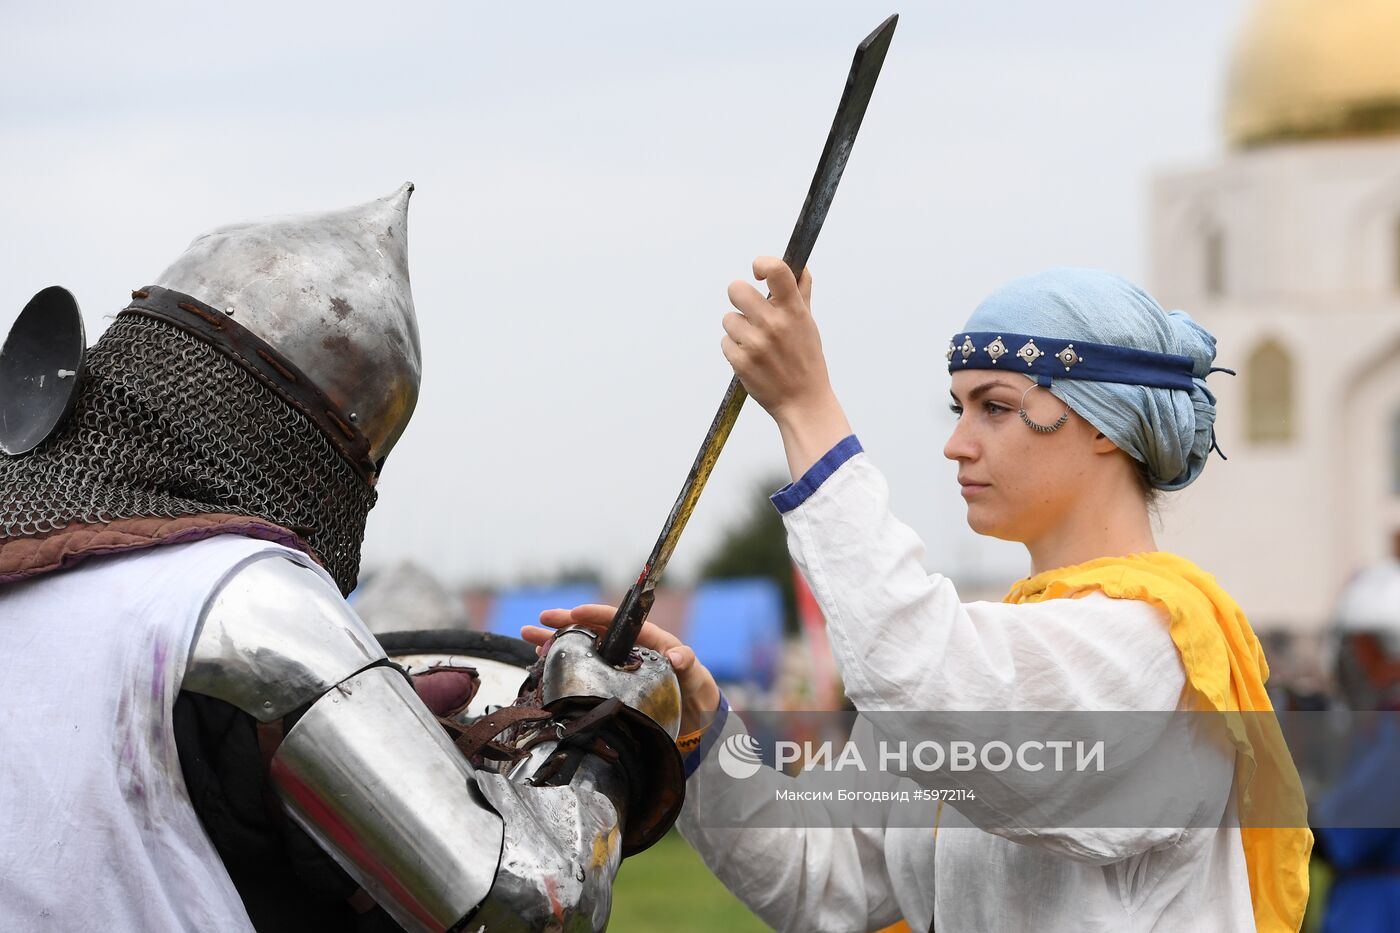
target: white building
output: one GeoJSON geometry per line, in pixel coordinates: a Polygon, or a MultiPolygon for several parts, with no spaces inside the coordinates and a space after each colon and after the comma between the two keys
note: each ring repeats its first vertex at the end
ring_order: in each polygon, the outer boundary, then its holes
{"type": "Polygon", "coordinates": [[[1152,213],[1152,290],[1165,307],[1186,309],[1219,338],[1219,365],[1238,369],[1237,379],[1219,373],[1209,380],[1221,403],[1217,437],[1230,462],[1215,462],[1164,513],[1163,544],[1210,569],[1246,608],[1258,630],[1316,633],[1324,626],[1348,576],[1394,551],[1400,536],[1400,3],[1395,0],[1260,0],[1244,30],[1233,60],[1225,110],[1228,153],[1218,164],[1166,173],[1154,181],[1152,213]]]}

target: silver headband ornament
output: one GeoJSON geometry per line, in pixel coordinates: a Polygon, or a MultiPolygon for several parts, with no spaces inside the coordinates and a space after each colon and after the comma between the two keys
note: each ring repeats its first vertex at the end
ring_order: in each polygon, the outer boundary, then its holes
{"type": "Polygon", "coordinates": [[[972,332],[950,341],[946,355],[950,373],[960,369],[1009,369],[1028,373],[1041,385],[1048,387],[1055,378],[1118,383],[1189,391],[1193,388],[1194,362],[1190,357],[1142,350],[1134,348],[1020,334],[972,332]]]}

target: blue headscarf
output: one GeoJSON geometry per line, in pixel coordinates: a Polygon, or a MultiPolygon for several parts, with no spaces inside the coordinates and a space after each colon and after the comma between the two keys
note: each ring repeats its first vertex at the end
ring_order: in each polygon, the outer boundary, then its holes
{"type": "Polygon", "coordinates": [[[1012,281],[991,294],[973,312],[964,330],[970,332],[1010,332],[1117,346],[1187,357],[1192,361],[1192,389],[1184,390],[1056,377],[1048,390],[1148,469],[1152,486],[1171,491],[1187,486],[1199,476],[1214,442],[1215,398],[1204,383],[1215,358],[1215,338],[1182,311],[1165,312],[1147,292],[1118,275],[1091,269],[1057,268],[1012,281]]]}

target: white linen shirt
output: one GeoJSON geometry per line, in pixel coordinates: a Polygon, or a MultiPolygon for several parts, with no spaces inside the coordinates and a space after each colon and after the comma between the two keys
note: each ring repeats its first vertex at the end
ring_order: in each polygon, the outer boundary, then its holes
{"type": "Polygon", "coordinates": [[[276,544],[231,534],[195,542],[159,547],[87,561],[70,570],[0,587],[0,930],[67,931],[95,929],[160,933],[197,930],[237,933],[253,929],[240,897],[190,802],[175,744],[172,715],[200,614],[221,580],[249,561],[281,556],[325,574],[302,554],[276,544]]]}
{"type": "MultiPolygon", "coordinates": [[[[990,831],[977,827],[987,817],[971,804],[929,805],[928,827],[720,828],[733,819],[733,781],[720,772],[715,755],[693,754],[680,830],[721,881],[767,923],[782,931],[876,931],[904,917],[916,933],[927,930],[935,910],[938,933],[997,933],[1001,931],[1184,931],[1218,933],[1255,930],[1244,856],[1232,800],[1233,750],[1211,743],[1183,761],[1186,817],[1195,828],[1046,829],[1003,812],[990,831]]],[[[832,648],[850,698],[861,713],[892,710],[1163,711],[1192,708],[1184,673],[1163,614],[1148,603],[1092,596],[1030,604],[962,603],[948,579],[922,570],[923,545],[889,510],[887,482],[850,437],[774,500],[784,514],[790,549],[825,613],[832,648]]],[[[796,788],[819,787],[823,776],[810,771],[795,779],[766,768],[749,780],[796,788]]],[[[1009,774],[972,771],[958,777],[972,791],[1005,789],[1009,774]]],[[[701,750],[745,730],[738,715],[729,715],[701,750]]],[[[875,720],[861,718],[851,740],[871,741],[875,720]]],[[[872,775],[861,779],[915,789],[909,778],[872,775]]],[[[760,808],[799,806],[772,793],[760,808]]],[[[1131,767],[1122,776],[1121,793],[1131,793],[1135,778],[1131,767]]],[[[775,814],[753,812],[754,822],[773,827],[775,814]]],[[[1083,800],[1084,813],[1102,801],[1083,800]]]]}

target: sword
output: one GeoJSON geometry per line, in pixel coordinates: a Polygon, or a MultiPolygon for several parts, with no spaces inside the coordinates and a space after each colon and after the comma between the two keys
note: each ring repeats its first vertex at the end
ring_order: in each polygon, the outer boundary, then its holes
{"type": "MultiPolygon", "coordinates": [[[[891,15],[858,45],[836,113],[802,208],[783,257],[799,281],[827,215],[881,70],[899,16],[891,15]]],[[[641,574],[627,593],[598,644],[599,655],[609,663],[619,667],[625,663],[654,601],[655,589],[739,415],[748,394],[737,376],[732,378],[722,402],[641,574]]]]}

